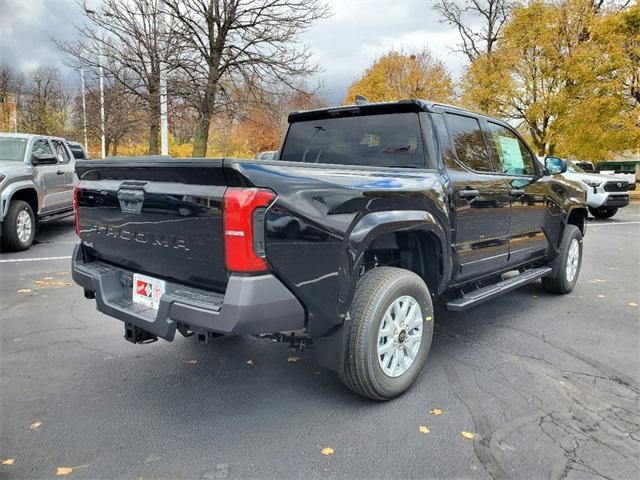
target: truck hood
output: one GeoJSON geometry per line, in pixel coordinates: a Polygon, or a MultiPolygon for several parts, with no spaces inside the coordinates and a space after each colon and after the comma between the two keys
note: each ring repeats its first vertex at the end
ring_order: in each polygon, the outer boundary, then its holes
{"type": "Polygon", "coordinates": [[[24,163],[25,162],[2,160],[0,158],[0,174],[4,175],[8,177],[14,176],[23,175],[30,172],[31,166],[24,163]]]}
{"type": "Polygon", "coordinates": [[[600,182],[600,183],[608,181],[620,181],[620,179],[616,177],[609,175],[585,173],[576,173],[567,171],[563,175],[568,179],[576,181],[595,182],[600,182]]]}

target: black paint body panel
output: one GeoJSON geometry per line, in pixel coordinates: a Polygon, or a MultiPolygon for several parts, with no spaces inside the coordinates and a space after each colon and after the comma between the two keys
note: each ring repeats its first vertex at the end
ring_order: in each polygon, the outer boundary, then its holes
{"type": "MultiPolygon", "coordinates": [[[[362,268],[366,250],[385,233],[417,231],[430,235],[440,246],[444,258],[428,260],[440,264],[437,285],[431,290],[434,295],[502,273],[510,268],[545,263],[554,256],[570,212],[575,208],[585,209],[583,190],[560,176],[514,177],[476,173],[445,161],[450,142],[439,113],[444,107],[413,101],[409,107],[404,103],[401,110],[420,111],[426,156],[425,168],[364,167],[290,162],[229,159],[135,159],[78,162],[80,235],[86,255],[131,270],[216,292],[224,292],[230,272],[225,271],[222,235],[222,200],[226,187],[258,187],[271,189],[277,196],[266,212],[266,261],[273,275],[291,291],[304,307],[306,333],[315,337],[329,335],[344,323],[362,268]],[[469,187],[480,191],[475,199],[461,198],[459,192],[469,187]],[[144,190],[144,200],[137,214],[136,187],[144,190]],[[132,213],[124,213],[122,202],[131,199],[130,209],[132,213]],[[516,187],[525,193],[514,198],[509,193],[516,187]]],[[[291,121],[339,114],[330,109],[310,114],[292,114],[291,121]]]]}

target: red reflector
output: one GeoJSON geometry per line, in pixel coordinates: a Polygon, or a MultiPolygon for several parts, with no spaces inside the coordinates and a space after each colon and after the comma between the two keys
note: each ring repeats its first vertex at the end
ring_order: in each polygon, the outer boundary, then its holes
{"type": "Polygon", "coordinates": [[[275,197],[274,193],[269,190],[253,188],[238,188],[230,187],[225,192],[223,200],[223,228],[226,269],[230,271],[243,272],[255,272],[267,270],[267,266],[263,258],[258,257],[254,250],[253,213],[257,208],[266,207],[275,197]]]}
{"type": "Polygon", "coordinates": [[[78,184],[74,184],[73,205],[74,213],[75,229],[76,235],[80,235],[79,217],[78,208],[78,201],[79,193],[78,184]]]}

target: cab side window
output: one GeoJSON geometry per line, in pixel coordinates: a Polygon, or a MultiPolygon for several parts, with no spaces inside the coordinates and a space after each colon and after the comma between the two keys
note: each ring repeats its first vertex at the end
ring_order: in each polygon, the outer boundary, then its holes
{"type": "Polygon", "coordinates": [[[68,163],[70,160],[70,156],[63,142],[59,140],[53,140],[52,142],[56,151],[56,155],[59,155],[61,159],[61,163],[68,163]]]}
{"type": "Polygon", "coordinates": [[[536,175],[533,157],[526,146],[514,132],[507,128],[492,122],[487,122],[488,128],[488,140],[498,158],[500,165],[500,172],[512,175],[536,175]]]}
{"type": "Polygon", "coordinates": [[[449,131],[458,161],[472,170],[479,172],[493,172],[494,168],[491,161],[479,122],[476,118],[450,113],[445,114],[447,127],[449,131]]]}
{"type": "Polygon", "coordinates": [[[34,155],[53,155],[53,152],[49,143],[47,139],[38,139],[33,142],[32,153],[34,155]]]}

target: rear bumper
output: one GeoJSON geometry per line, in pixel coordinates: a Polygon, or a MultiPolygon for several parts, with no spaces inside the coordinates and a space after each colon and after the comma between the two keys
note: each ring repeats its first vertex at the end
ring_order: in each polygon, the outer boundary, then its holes
{"type": "Polygon", "coordinates": [[[97,261],[84,263],[81,245],[76,245],[72,262],[72,273],[74,281],[85,289],[95,294],[97,309],[101,312],[169,341],[173,340],[178,324],[186,325],[189,330],[200,332],[213,332],[228,335],[247,335],[304,329],[305,313],[303,307],[291,292],[274,275],[246,276],[231,274],[225,294],[221,294],[166,281],[166,290],[160,301],[158,311],[132,301],[132,277],[134,272],[97,261]]]}

